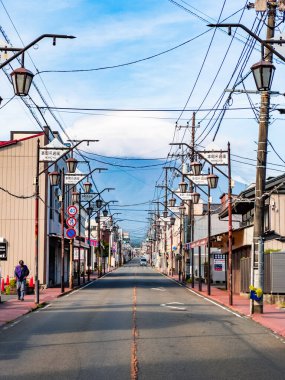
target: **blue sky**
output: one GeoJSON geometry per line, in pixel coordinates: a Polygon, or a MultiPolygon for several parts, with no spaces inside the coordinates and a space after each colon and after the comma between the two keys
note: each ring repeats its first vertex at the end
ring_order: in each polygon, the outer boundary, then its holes
{"type": "MultiPolygon", "coordinates": [[[[99,143],[83,148],[91,159],[92,165],[108,167],[108,171],[94,176],[98,190],[113,186],[117,190],[103,195],[106,200],[114,199],[119,201],[113,212],[122,212],[120,225],[136,237],[144,236],[146,225],[148,202],[163,195],[155,189],[155,184],[162,182],[162,166],[167,153],[177,151],[168,144],[173,141],[180,141],[184,134],[184,128],[174,134],[176,120],[179,126],[191,122],[192,112],[168,111],[183,109],[188,98],[187,109],[200,109],[196,116],[197,122],[201,122],[197,137],[206,128],[213,113],[209,114],[202,109],[212,109],[227,86],[231,87],[238,76],[234,68],[241,53],[247,36],[240,31],[234,40],[221,31],[210,30],[205,24],[218,20],[219,16],[231,22],[238,22],[242,14],[242,23],[251,28],[256,16],[254,9],[241,11],[246,2],[218,0],[214,2],[177,0],[176,4],[167,0],[156,1],[62,0],[33,1],[2,0],[0,4],[1,10],[1,25],[13,46],[20,47],[29,43],[41,34],[50,33],[74,35],[76,40],[59,40],[54,48],[51,40],[45,39],[38,44],[37,49],[30,49],[24,65],[33,72],[52,71],[36,75],[34,80],[50,106],[71,108],[72,110],[53,111],[69,137],[100,139],[99,143]],[[191,39],[192,41],[165,54],[133,64],[111,69],[98,69],[143,59],[175,47],[191,39]],[[157,109],[158,111],[113,112],[109,109],[157,109]],[[55,71],[97,69],[87,72],[60,73],[55,71]],[[86,112],[73,110],[85,108],[93,110],[86,112]],[[125,207],[117,206],[141,204],[125,207]]],[[[230,140],[234,158],[232,172],[237,184],[233,191],[237,193],[254,180],[258,125],[246,94],[235,94],[218,131],[215,142],[223,150],[230,140]]],[[[12,97],[13,93],[10,83],[2,71],[0,78],[1,95],[5,106],[1,109],[2,124],[0,140],[8,140],[10,130],[41,130],[21,100],[12,97]]],[[[277,112],[273,112],[269,138],[275,149],[282,156],[283,142],[280,138],[283,122],[277,112]]],[[[248,58],[242,74],[248,73],[251,65],[261,59],[258,47],[248,58]]],[[[274,90],[284,92],[280,78],[283,72],[283,64],[277,64],[274,90]]],[[[202,147],[209,146],[219,125],[212,122],[213,128],[201,143],[202,147]]],[[[46,110],[44,116],[52,129],[61,130],[58,124],[46,110]]],[[[271,148],[268,158],[268,162],[283,165],[271,148]]],[[[32,88],[31,95],[35,104],[42,106],[43,102],[36,91],[32,88]]],[[[245,88],[254,89],[253,79],[249,76],[244,82],[245,88]]],[[[272,166],[273,170],[268,172],[269,176],[281,174],[282,167],[272,166]]],[[[272,104],[284,104],[283,96],[272,97],[272,104]]],[[[252,104],[258,106],[260,95],[250,95],[252,104]]],[[[226,190],[226,181],[221,179],[219,193],[226,190]]],[[[190,133],[186,132],[184,141],[190,143],[190,133]]],[[[283,23],[279,29],[283,31],[283,23]]]]}

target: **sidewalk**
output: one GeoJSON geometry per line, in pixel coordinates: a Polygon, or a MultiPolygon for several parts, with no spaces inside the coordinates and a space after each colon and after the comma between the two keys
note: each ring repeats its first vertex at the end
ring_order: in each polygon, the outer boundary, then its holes
{"type": "MultiPolygon", "coordinates": [[[[241,315],[249,317],[256,322],[271,330],[275,333],[285,338],[285,309],[279,308],[274,303],[273,305],[265,303],[264,304],[263,314],[254,314],[250,316],[250,299],[246,296],[239,295],[233,294],[233,305],[229,306],[229,295],[228,290],[220,289],[218,285],[211,285],[211,295],[207,296],[207,285],[202,283],[202,291],[198,291],[198,284],[196,281],[193,289],[191,283],[184,283],[184,286],[194,291],[194,292],[212,300],[220,304],[225,306],[241,315]]],[[[178,279],[178,275],[168,276],[177,282],[180,283],[178,279]]]]}
{"type": "MultiPolygon", "coordinates": [[[[4,325],[9,322],[13,321],[19,317],[32,311],[38,308],[35,304],[35,295],[25,295],[25,299],[24,302],[18,301],[17,296],[12,296],[6,297],[1,296],[3,302],[0,303],[0,327],[4,325]]],[[[48,288],[40,291],[40,305],[47,303],[55,299],[65,295],[79,287],[74,288],[75,289],[66,288],[63,294],[59,286],[55,288],[48,288]]],[[[90,282],[95,280],[98,278],[98,274],[90,274],[90,282]]],[[[84,285],[81,278],[81,285],[80,287],[85,286],[88,282],[86,276],[86,281],[84,285]]],[[[108,273],[106,270],[106,274],[108,273]]]]}

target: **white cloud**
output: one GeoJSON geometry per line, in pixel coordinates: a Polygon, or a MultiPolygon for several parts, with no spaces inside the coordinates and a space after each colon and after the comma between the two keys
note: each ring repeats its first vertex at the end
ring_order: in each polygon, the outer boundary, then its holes
{"type": "MultiPolygon", "coordinates": [[[[136,114],[132,113],[120,113],[119,117],[107,117],[103,116],[95,117],[86,117],[76,121],[72,127],[67,130],[68,134],[74,138],[87,138],[98,139],[101,141],[92,146],[92,151],[100,154],[116,156],[141,157],[149,158],[150,157],[166,157],[169,150],[169,146],[173,133],[173,123],[164,120],[148,119],[138,118],[136,114]]],[[[165,115],[156,113],[156,117],[162,117],[165,115]]]]}

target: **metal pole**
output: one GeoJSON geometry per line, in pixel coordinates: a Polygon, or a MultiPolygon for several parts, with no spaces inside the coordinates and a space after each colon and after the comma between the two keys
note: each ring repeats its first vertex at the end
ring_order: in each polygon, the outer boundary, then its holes
{"type": "MultiPolygon", "coordinates": [[[[92,213],[88,212],[88,240],[89,244],[88,251],[88,256],[87,265],[88,269],[87,280],[90,281],[91,263],[91,240],[90,242],[91,236],[91,214],[92,213]]],[[[89,208],[89,210],[91,206],[89,201],[89,208]]]]}
{"type": "Polygon", "coordinates": [[[72,289],[73,289],[74,283],[74,276],[73,278],[74,270],[74,256],[73,243],[73,239],[70,239],[70,262],[69,279],[69,288],[72,289]]]}
{"type": "Polygon", "coordinates": [[[61,291],[63,294],[64,290],[64,243],[64,220],[65,214],[64,210],[65,204],[64,205],[65,199],[65,184],[64,177],[65,173],[64,172],[64,167],[61,172],[61,219],[61,291]]]}
{"type": "Polygon", "coordinates": [[[98,218],[97,236],[98,244],[98,252],[99,260],[98,277],[101,277],[102,275],[102,264],[101,247],[101,236],[100,219],[100,210],[97,214],[98,218]]]}
{"type": "Polygon", "coordinates": [[[79,239],[78,256],[78,261],[77,272],[78,286],[80,286],[81,264],[80,260],[81,252],[81,232],[81,188],[79,191],[79,202],[78,219],[78,235],[79,239]]]}
{"type": "MultiPolygon", "coordinates": [[[[193,163],[195,156],[195,130],[196,118],[196,114],[197,113],[193,112],[192,119],[192,141],[191,160],[193,163]]],[[[192,201],[190,199],[190,210],[191,216],[189,221],[191,230],[190,237],[192,243],[194,240],[194,220],[195,216],[194,211],[194,205],[192,201]]],[[[191,248],[191,270],[192,274],[191,283],[191,287],[193,288],[195,287],[194,266],[194,248],[191,248]]],[[[191,193],[193,190],[193,185],[191,181],[191,193]]]]}
{"type": "Polygon", "coordinates": [[[180,223],[179,240],[179,253],[178,270],[178,275],[179,281],[181,280],[182,258],[182,220],[183,216],[181,214],[180,223]]]}
{"type": "Polygon", "coordinates": [[[171,276],[173,276],[173,226],[171,226],[171,276]]]}
{"type": "Polygon", "coordinates": [[[111,269],[111,257],[112,251],[113,239],[113,235],[112,226],[110,229],[109,241],[109,245],[108,260],[108,271],[112,270],[111,269]]]}
{"type": "Polygon", "coordinates": [[[199,291],[202,291],[202,284],[201,269],[201,247],[199,244],[198,249],[198,260],[199,260],[198,264],[198,268],[199,284],[199,291]]]}
{"type": "Polygon", "coordinates": [[[208,262],[207,269],[208,267],[207,274],[207,289],[208,295],[211,295],[211,273],[210,275],[211,267],[210,263],[211,253],[211,240],[210,242],[211,236],[211,219],[210,200],[210,187],[208,184],[208,237],[207,250],[208,262]]]}
{"type": "Polygon", "coordinates": [[[229,279],[228,283],[229,291],[229,305],[233,305],[233,294],[232,273],[232,197],[231,176],[231,167],[230,144],[228,141],[228,246],[229,264],[229,268],[228,273],[229,279]]]}
{"type": "Polygon", "coordinates": [[[39,244],[39,157],[40,141],[38,138],[37,143],[36,170],[35,191],[35,303],[39,305],[39,289],[38,270],[38,266],[39,244]]]}

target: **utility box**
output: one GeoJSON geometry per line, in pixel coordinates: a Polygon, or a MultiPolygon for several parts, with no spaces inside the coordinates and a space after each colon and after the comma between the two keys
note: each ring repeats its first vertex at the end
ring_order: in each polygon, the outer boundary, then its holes
{"type": "Polygon", "coordinates": [[[285,250],[280,252],[275,252],[269,253],[264,255],[264,293],[279,294],[285,294],[285,250]]]}

